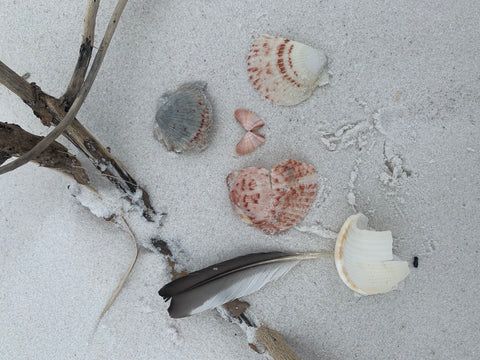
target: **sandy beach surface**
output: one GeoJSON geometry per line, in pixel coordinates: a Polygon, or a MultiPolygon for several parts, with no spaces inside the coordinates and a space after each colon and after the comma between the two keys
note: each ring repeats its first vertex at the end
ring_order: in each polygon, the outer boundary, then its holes
{"type": "MultiPolygon", "coordinates": [[[[410,275],[393,291],[380,295],[359,297],[341,282],[331,258],[304,261],[283,277],[244,299],[263,323],[280,332],[301,359],[480,359],[480,267],[479,263],[480,201],[480,8],[475,1],[267,1],[144,1],[129,1],[95,83],[77,117],[116,156],[147,191],[156,210],[168,214],[147,229],[141,221],[130,220],[133,232],[144,245],[152,232],[174,246],[179,266],[191,271],[249,252],[274,250],[289,251],[333,251],[336,234],[348,216],[360,212],[367,216],[372,229],[393,231],[393,253],[410,264],[410,275]],[[254,165],[270,169],[288,158],[313,164],[318,173],[318,194],[308,215],[294,228],[276,235],[267,235],[241,221],[232,211],[225,180],[228,173],[254,165]],[[285,37],[322,50],[328,55],[330,84],[315,90],[311,98],[295,107],[278,106],[262,98],[249,83],[246,63],[250,45],[261,33],[285,37]],[[162,94],[192,80],[205,80],[215,113],[209,147],[202,152],[170,153],[153,136],[153,120],[162,94]],[[248,156],[235,155],[235,146],[245,132],[232,116],[236,108],[248,108],[264,119],[265,143],[248,156]],[[416,255],[419,267],[412,267],[416,255]]],[[[243,330],[223,319],[214,309],[179,321],[168,317],[168,306],[156,292],[171,279],[166,259],[142,247],[136,266],[120,294],[93,334],[97,319],[130,262],[134,247],[123,228],[95,216],[72,196],[74,180],[31,163],[0,178],[0,359],[260,359],[265,357],[251,350],[243,330]]],[[[77,59],[86,1],[40,2],[3,0],[0,13],[0,60],[57,98],[65,91],[77,59]]],[[[16,123],[29,132],[44,136],[49,132],[15,94],[0,85],[0,122],[16,123]]],[[[86,167],[93,186],[109,195],[112,187],[65,138],[59,139],[86,167]]],[[[116,2],[105,0],[100,5],[95,43],[98,47],[116,2]]]]}

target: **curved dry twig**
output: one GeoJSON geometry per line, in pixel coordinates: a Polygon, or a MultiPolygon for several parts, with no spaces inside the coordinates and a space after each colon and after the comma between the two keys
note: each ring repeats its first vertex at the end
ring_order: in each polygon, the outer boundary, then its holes
{"type": "Polygon", "coordinates": [[[120,220],[121,220],[134,243],[135,247],[135,252],[131,262],[126,272],[120,281],[118,285],[112,294],[108,302],[104,308],[102,312],[97,321],[93,334],[95,333],[98,327],[100,322],[115,300],[123,287],[135,264],[138,257],[138,243],[130,227],[123,216],[119,215],[120,220]]]}
{"type": "Polygon", "coordinates": [[[65,105],[65,109],[68,110],[74,101],[85,79],[93,48],[96,19],[98,8],[99,8],[100,0],[88,0],[88,2],[84,20],[84,26],[82,38],[82,42],[80,48],[79,55],[72,77],[65,93],[61,98],[61,102],[65,105]]]}
{"type": "Polygon", "coordinates": [[[119,19],[128,0],[119,0],[110,20],[102,42],[96,55],[86,79],[81,88],[78,95],[65,117],[54,130],[51,131],[47,136],[24,155],[6,165],[0,167],[0,175],[12,171],[38,156],[43,151],[75,120],[75,117],[89,92],[99,70],[109,45],[117,26],[119,19]]]}

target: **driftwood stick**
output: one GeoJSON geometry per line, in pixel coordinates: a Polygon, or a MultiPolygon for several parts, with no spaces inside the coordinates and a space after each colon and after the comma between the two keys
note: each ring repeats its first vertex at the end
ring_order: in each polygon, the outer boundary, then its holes
{"type": "Polygon", "coordinates": [[[71,106],[77,95],[85,79],[93,48],[96,18],[97,13],[100,2],[100,0],[88,0],[88,2],[84,20],[84,26],[82,38],[82,42],[80,47],[78,59],[71,79],[65,94],[61,97],[61,101],[67,111],[71,106]]]}
{"type": "Polygon", "coordinates": [[[36,157],[50,145],[57,137],[61,135],[66,128],[72,123],[74,119],[89,92],[99,70],[118,23],[120,17],[127,2],[127,0],[119,0],[108,25],[103,39],[86,79],[81,88],[76,98],[66,116],[61,121],[58,126],[36,145],[35,147],[19,158],[7,164],[0,167],[0,175],[13,170],[25,164],[36,157]]]}
{"type": "MultiPolygon", "coordinates": [[[[144,211],[144,216],[147,220],[151,221],[155,212],[150,203],[148,193],[144,190],[140,188],[135,180],[128,172],[122,163],[118,160],[75,118],[71,125],[67,128],[63,134],[67,139],[86,155],[98,170],[102,172],[105,176],[138,205],[143,207],[144,211]],[[135,197],[137,190],[142,190],[142,203],[138,203],[135,197]]],[[[34,113],[42,122],[45,126],[58,125],[67,113],[64,107],[59,100],[45,93],[34,83],[29,83],[23,78],[0,61],[0,82],[22,99],[32,109],[34,113]]]]}
{"type": "MultiPolygon", "coordinates": [[[[5,86],[11,91],[21,98],[24,103],[31,107],[35,115],[40,118],[40,119],[45,126],[51,126],[51,124],[58,124],[64,116],[60,116],[60,113],[55,113],[55,109],[47,107],[47,101],[51,99],[50,103],[58,100],[45,93],[34,83],[29,83],[21,76],[7,66],[7,65],[0,61],[0,83],[5,86]]],[[[67,114],[64,110],[62,113],[67,114]]]]}
{"type": "Polygon", "coordinates": [[[22,77],[15,72],[6,65],[0,60],[0,83],[5,86],[11,91],[19,96],[26,103],[34,101],[35,97],[35,91],[33,86],[22,77]]]}
{"type": "Polygon", "coordinates": [[[248,344],[251,349],[258,353],[267,355],[274,360],[300,360],[300,358],[288,344],[279,332],[264,325],[249,308],[251,304],[237,300],[225,304],[221,307],[217,308],[218,312],[226,319],[236,324],[248,335],[254,333],[254,339],[250,338],[248,344]],[[241,310],[242,312],[238,314],[241,310]]]}
{"type": "Polygon", "coordinates": [[[275,360],[301,360],[299,356],[293,352],[293,351],[288,345],[282,335],[278,332],[265,326],[260,326],[256,331],[256,337],[257,341],[262,344],[269,353],[271,357],[275,360]]]}
{"type": "MultiPolygon", "coordinates": [[[[88,177],[79,160],[73,155],[68,152],[67,148],[57,142],[53,142],[48,148],[32,161],[43,167],[51,168],[62,172],[74,178],[79,184],[86,185],[89,183],[88,177]]],[[[43,137],[34,135],[26,131],[16,124],[11,124],[0,122],[0,164],[3,164],[8,158],[21,156],[29,150],[43,138],[43,137]]]]}

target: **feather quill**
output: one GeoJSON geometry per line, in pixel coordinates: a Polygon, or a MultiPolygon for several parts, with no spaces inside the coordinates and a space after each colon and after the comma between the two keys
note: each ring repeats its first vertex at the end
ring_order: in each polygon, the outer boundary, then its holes
{"type": "Polygon", "coordinates": [[[277,279],[284,275],[302,260],[316,258],[332,254],[319,252],[311,253],[300,253],[269,252],[265,253],[254,253],[238,257],[213,265],[170,282],[160,289],[159,293],[166,301],[171,300],[168,310],[171,318],[179,318],[189,316],[216,307],[233,300],[251,294],[260,289],[269,282],[277,279]]]}

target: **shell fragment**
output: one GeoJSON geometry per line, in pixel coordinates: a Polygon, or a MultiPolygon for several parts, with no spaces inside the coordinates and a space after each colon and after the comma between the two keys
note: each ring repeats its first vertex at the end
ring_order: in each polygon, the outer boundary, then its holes
{"type": "Polygon", "coordinates": [[[361,213],[350,216],[343,225],[337,238],[335,249],[335,264],[340,277],[349,288],[363,295],[370,295],[384,293],[391,290],[410,273],[407,262],[403,261],[393,261],[392,246],[392,236],[390,231],[372,231],[366,230],[368,219],[361,213]]]}

